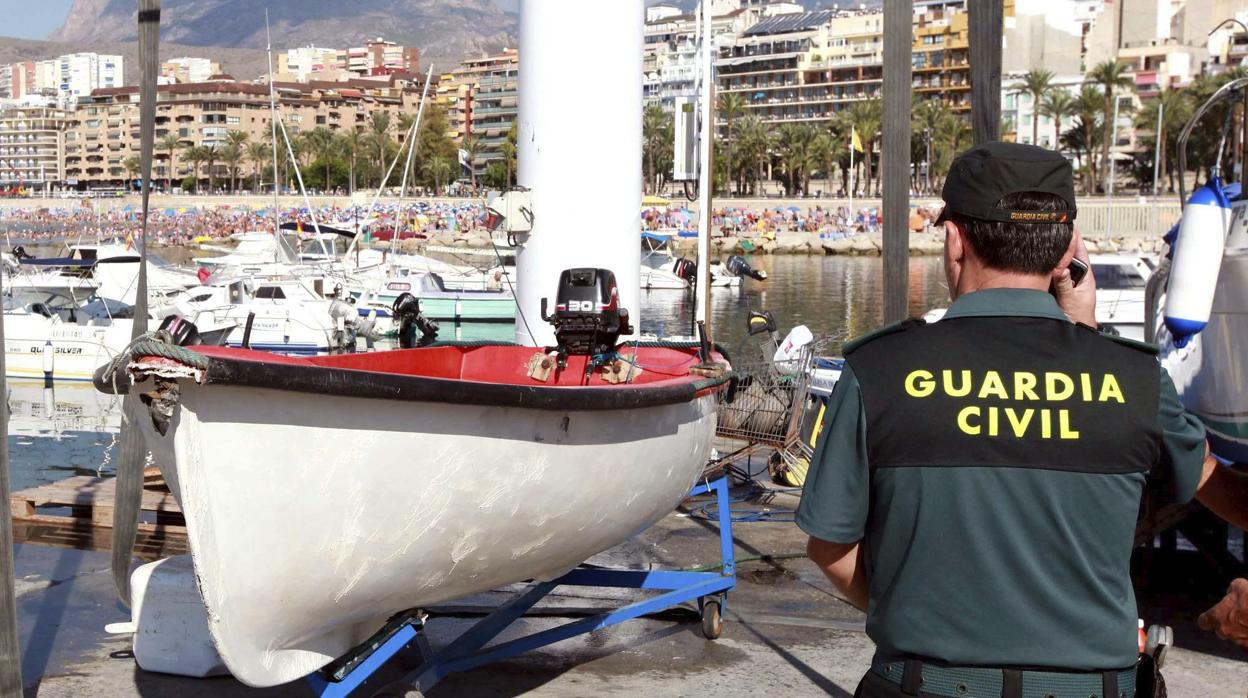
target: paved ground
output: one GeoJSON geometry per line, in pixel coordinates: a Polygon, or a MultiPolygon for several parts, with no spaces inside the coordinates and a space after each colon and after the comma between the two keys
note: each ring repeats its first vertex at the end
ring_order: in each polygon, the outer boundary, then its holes
{"type": "MultiPolygon", "coordinates": [[[[807,559],[793,558],[742,563],[723,638],[713,642],[703,639],[697,623],[663,619],[634,621],[443,681],[430,696],[688,696],[697,695],[776,696],[850,696],[874,649],[862,630],[862,614],[840,601],[807,559]]],[[[231,679],[192,680],[146,673],[135,666],[127,638],[108,638],[102,626],[128,617],[114,599],[106,554],[21,545],[17,554],[24,675],[28,696],[66,697],[175,696],[312,696],[302,683],[260,691],[244,687],[231,679]]],[[[1197,630],[1191,619],[1213,600],[1213,593],[1145,596],[1143,602],[1149,622],[1164,621],[1175,625],[1180,647],[1170,655],[1167,673],[1172,697],[1242,697],[1248,694],[1248,654],[1197,630]]],[[[715,527],[678,512],[636,539],[594,561],[615,566],[638,565],[685,568],[717,562],[715,527]]],[[[805,538],[789,523],[742,523],[736,529],[739,557],[801,553],[805,538]]],[[[610,593],[592,592],[590,596],[553,596],[551,606],[599,606],[610,601],[610,593]]],[[[471,620],[437,618],[429,626],[435,646],[471,620]]],[[[525,622],[521,630],[548,626],[556,621],[548,618],[525,622]]],[[[782,497],[775,502],[776,507],[793,506],[782,497]]],[[[480,597],[472,602],[487,604],[493,599],[480,597]]]]}

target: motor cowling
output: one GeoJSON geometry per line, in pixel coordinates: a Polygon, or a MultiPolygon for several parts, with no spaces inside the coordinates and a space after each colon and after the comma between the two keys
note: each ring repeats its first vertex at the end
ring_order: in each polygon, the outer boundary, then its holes
{"type": "Polygon", "coordinates": [[[394,321],[397,326],[397,331],[400,347],[406,349],[426,346],[434,342],[437,338],[439,327],[437,323],[425,317],[420,308],[419,299],[409,293],[404,292],[397,297],[392,307],[394,321]]]}
{"type": "Polygon", "coordinates": [[[752,278],[759,281],[762,281],[768,278],[765,271],[753,269],[749,263],[741,255],[733,255],[728,258],[725,266],[728,271],[735,276],[752,278]]]}
{"type": "Polygon", "coordinates": [[[697,262],[682,257],[677,259],[673,264],[672,271],[673,273],[684,280],[691,285],[696,284],[697,270],[697,262]]]}
{"type": "Polygon", "coordinates": [[[620,307],[617,283],[613,271],[597,268],[576,268],[562,271],[559,282],[554,315],[547,314],[547,299],[542,299],[542,318],[554,326],[558,351],[561,357],[569,355],[598,355],[613,352],[620,336],[632,334],[628,310],[620,307]]]}

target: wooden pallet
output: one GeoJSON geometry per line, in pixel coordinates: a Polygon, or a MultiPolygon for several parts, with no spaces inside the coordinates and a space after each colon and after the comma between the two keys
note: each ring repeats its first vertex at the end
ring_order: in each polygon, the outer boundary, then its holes
{"type": "MultiPolygon", "coordinates": [[[[93,550],[109,550],[115,501],[115,479],[79,476],[13,493],[10,498],[16,539],[18,542],[93,550]]],[[[185,522],[180,508],[156,469],[149,469],[145,473],[135,554],[145,560],[187,552],[185,522]]]]}

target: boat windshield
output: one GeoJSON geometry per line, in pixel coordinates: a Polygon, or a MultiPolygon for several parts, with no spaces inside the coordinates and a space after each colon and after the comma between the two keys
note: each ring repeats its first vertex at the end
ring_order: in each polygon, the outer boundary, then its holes
{"type": "Polygon", "coordinates": [[[1124,264],[1097,264],[1093,263],[1092,268],[1098,289],[1117,290],[1145,289],[1146,280],[1137,269],[1130,265],[1124,264]]]}

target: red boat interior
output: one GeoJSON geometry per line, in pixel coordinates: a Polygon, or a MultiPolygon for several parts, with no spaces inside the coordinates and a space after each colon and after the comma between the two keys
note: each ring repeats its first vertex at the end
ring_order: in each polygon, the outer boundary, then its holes
{"type": "MultiPolygon", "coordinates": [[[[499,384],[557,387],[611,386],[596,369],[587,379],[585,371],[589,356],[569,356],[565,370],[553,372],[545,383],[528,376],[526,367],[530,359],[538,350],[533,347],[505,345],[439,346],[413,349],[308,357],[296,357],[235,348],[208,346],[188,347],[195,352],[218,359],[298,366],[315,366],[386,374],[460,380],[499,384]]],[[[634,361],[643,370],[628,384],[658,386],[698,381],[704,378],[688,370],[699,362],[696,348],[641,347],[621,346],[621,357],[634,361]]],[[[714,358],[723,361],[717,353],[714,358]]]]}

